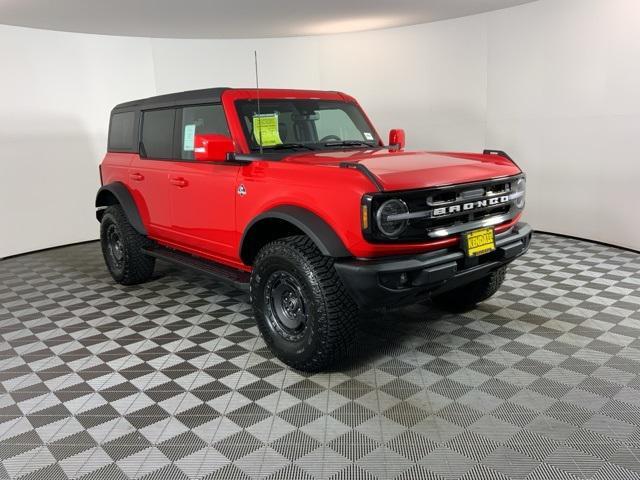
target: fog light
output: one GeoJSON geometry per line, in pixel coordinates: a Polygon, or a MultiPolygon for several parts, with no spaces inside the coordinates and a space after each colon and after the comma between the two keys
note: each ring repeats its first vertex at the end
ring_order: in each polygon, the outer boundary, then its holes
{"type": "Polygon", "coordinates": [[[405,272],[401,273],[391,273],[381,274],[380,279],[381,284],[388,288],[396,290],[410,287],[411,281],[409,274],[405,272]]]}

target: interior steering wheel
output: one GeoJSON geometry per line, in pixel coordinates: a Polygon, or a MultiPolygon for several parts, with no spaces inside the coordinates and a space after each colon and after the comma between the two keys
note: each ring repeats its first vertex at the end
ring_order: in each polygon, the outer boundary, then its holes
{"type": "Polygon", "coordinates": [[[342,139],[336,135],[328,135],[319,140],[320,144],[321,143],[327,142],[333,140],[340,142],[342,139]]]}

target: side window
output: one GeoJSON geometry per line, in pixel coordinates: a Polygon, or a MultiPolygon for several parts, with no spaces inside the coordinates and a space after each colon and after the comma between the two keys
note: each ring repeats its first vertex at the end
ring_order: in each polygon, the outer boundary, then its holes
{"type": "Polygon", "coordinates": [[[180,159],[191,160],[194,158],[194,138],[196,134],[220,134],[229,135],[229,131],[223,109],[221,105],[209,104],[211,105],[203,105],[187,107],[183,107],[182,112],[182,123],[179,136],[181,145],[180,159]]]}
{"type": "Polygon", "coordinates": [[[124,112],[122,113],[116,113],[112,115],[109,129],[108,148],[109,151],[129,151],[134,150],[135,112],[124,112]]]}
{"type": "Polygon", "coordinates": [[[160,110],[152,110],[143,112],[142,131],[142,143],[145,151],[140,153],[149,158],[170,159],[173,157],[173,137],[176,109],[162,109],[160,110]]]}

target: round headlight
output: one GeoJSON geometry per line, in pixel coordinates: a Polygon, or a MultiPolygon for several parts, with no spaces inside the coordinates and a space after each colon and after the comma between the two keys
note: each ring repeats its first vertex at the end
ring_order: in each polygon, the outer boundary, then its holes
{"type": "Polygon", "coordinates": [[[397,237],[406,229],[408,222],[407,220],[394,220],[392,216],[408,213],[409,210],[405,202],[399,199],[392,199],[384,202],[377,211],[376,216],[377,225],[381,233],[388,237],[393,238],[397,237]]]}
{"type": "Polygon", "coordinates": [[[525,204],[525,200],[526,182],[525,178],[521,178],[517,180],[514,191],[515,200],[515,204],[518,209],[522,209],[525,204]]]}

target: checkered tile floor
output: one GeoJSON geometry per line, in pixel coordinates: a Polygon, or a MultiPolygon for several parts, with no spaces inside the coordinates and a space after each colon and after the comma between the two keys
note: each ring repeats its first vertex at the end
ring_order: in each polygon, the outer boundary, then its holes
{"type": "Polygon", "coordinates": [[[97,242],[22,256],[0,262],[0,478],[43,479],[234,479],[257,478],[286,479],[487,479],[640,479],[640,255],[575,240],[537,234],[528,255],[513,264],[502,291],[474,311],[461,315],[446,314],[424,305],[367,317],[352,362],[342,371],[309,376],[290,370],[274,359],[259,336],[244,294],[193,273],[160,264],[156,280],[135,288],[115,285],[105,271],[97,242]]]}

